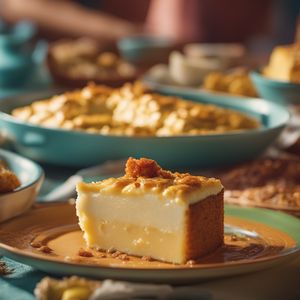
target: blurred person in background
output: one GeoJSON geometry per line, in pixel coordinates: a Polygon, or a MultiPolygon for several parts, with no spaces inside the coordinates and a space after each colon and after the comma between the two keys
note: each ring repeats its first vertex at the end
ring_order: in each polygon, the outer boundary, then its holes
{"type": "Polygon", "coordinates": [[[22,19],[30,19],[38,25],[41,35],[54,39],[65,37],[77,37],[86,36],[94,38],[105,45],[125,36],[137,34],[150,34],[168,37],[179,43],[195,41],[200,42],[240,42],[245,43],[258,42],[262,45],[271,47],[275,44],[292,42],[295,36],[296,21],[300,6],[299,0],[174,0],[104,0],[100,1],[92,0],[0,0],[0,16],[5,20],[12,23],[22,19]]]}
{"type": "Polygon", "coordinates": [[[104,44],[114,41],[122,37],[138,33],[142,31],[142,24],[144,20],[142,15],[146,14],[147,7],[140,0],[118,1],[111,0],[107,1],[101,1],[79,0],[80,1],[59,0],[0,0],[0,14],[5,21],[13,23],[22,19],[29,19],[38,25],[40,35],[51,40],[62,38],[75,37],[80,37],[84,36],[93,38],[104,44]]]}

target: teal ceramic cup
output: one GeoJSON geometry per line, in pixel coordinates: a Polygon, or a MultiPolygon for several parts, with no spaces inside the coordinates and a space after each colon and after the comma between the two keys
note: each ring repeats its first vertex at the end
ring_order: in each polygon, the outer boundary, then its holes
{"type": "Polygon", "coordinates": [[[150,65],[164,61],[168,59],[168,56],[173,47],[173,43],[169,40],[165,38],[160,37],[148,36],[131,36],[119,40],[117,44],[119,52],[123,58],[130,62],[134,64],[142,65],[150,65]]]}
{"type": "Polygon", "coordinates": [[[0,26],[0,87],[15,87],[22,86],[26,81],[30,79],[31,75],[35,72],[37,65],[40,61],[41,53],[45,53],[44,45],[38,42],[34,48],[29,42],[36,33],[36,28],[31,22],[21,22],[13,26],[0,26]]]}
{"type": "Polygon", "coordinates": [[[252,71],[250,74],[253,83],[257,91],[261,97],[267,100],[278,103],[283,104],[300,104],[300,84],[273,80],[268,78],[261,74],[261,72],[257,70],[258,71],[252,71]]]}

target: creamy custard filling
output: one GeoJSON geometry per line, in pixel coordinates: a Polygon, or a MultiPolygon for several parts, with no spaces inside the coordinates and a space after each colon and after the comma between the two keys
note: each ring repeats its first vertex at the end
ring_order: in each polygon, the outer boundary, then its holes
{"type": "Polygon", "coordinates": [[[184,214],[187,207],[185,203],[178,204],[173,201],[163,201],[151,195],[146,195],[143,197],[131,197],[103,195],[95,193],[87,194],[81,194],[79,189],[79,197],[77,203],[77,212],[80,219],[83,211],[88,218],[105,220],[110,221],[117,221],[142,226],[151,226],[166,231],[171,231],[178,230],[184,221],[184,214]]]}
{"type": "Polygon", "coordinates": [[[84,211],[86,216],[93,218],[97,218],[112,221],[118,220],[116,221],[126,222],[143,226],[151,226],[166,231],[171,231],[178,230],[182,225],[184,221],[185,212],[188,208],[188,206],[204,199],[212,195],[216,195],[222,190],[222,186],[212,186],[200,191],[191,193],[187,200],[188,201],[178,201],[176,199],[163,199],[154,193],[150,193],[143,195],[135,195],[131,196],[110,194],[102,193],[101,191],[88,193],[83,191],[81,187],[86,184],[82,184],[78,186],[78,192],[77,211],[80,218],[80,211],[84,211]]]}
{"type": "Polygon", "coordinates": [[[118,249],[125,253],[140,256],[149,256],[151,253],[151,257],[158,260],[167,261],[172,261],[179,264],[185,260],[184,251],[184,234],[182,230],[170,231],[163,231],[151,226],[140,226],[128,223],[113,221],[109,221],[101,219],[83,218],[81,224],[82,227],[85,231],[84,237],[89,247],[93,248],[106,250],[111,248],[118,249]]]}

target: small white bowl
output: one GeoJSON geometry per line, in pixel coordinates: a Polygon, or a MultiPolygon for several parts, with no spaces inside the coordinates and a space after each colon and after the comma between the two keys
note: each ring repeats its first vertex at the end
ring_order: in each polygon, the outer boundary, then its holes
{"type": "Polygon", "coordinates": [[[236,43],[191,43],[193,44],[188,44],[184,47],[183,51],[186,56],[192,58],[196,58],[217,59],[220,64],[222,69],[225,69],[237,66],[241,64],[246,54],[246,50],[244,46],[240,44],[236,43]]]}
{"type": "Polygon", "coordinates": [[[21,186],[11,192],[5,193],[0,193],[0,222],[2,222],[23,213],[31,207],[34,202],[39,191],[44,178],[44,173],[42,169],[39,165],[28,159],[22,157],[14,153],[4,150],[0,149],[0,159],[3,159],[8,165],[9,169],[15,173],[21,182],[21,186]]]}
{"type": "Polygon", "coordinates": [[[169,73],[172,80],[177,84],[187,86],[196,86],[201,84],[205,76],[209,73],[215,71],[220,70],[221,66],[218,60],[212,59],[200,58],[188,57],[184,55],[177,51],[175,51],[170,54],[169,61],[169,73]]]}

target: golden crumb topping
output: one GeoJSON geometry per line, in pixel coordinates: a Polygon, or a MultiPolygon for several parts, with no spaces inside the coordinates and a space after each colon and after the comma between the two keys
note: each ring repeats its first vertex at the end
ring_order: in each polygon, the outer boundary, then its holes
{"type": "Polygon", "coordinates": [[[81,183],[77,186],[78,190],[89,192],[99,192],[103,194],[128,195],[141,195],[147,193],[159,195],[163,198],[172,199],[186,200],[189,195],[199,192],[204,192],[208,190],[211,192],[217,191],[217,193],[224,189],[219,179],[209,178],[201,176],[195,176],[188,173],[184,173],[172,172],[162,169],[154,160],[145,158],[137,159],[130,157],[126,163],[124,176],[117,178],[109,178],[105,180],[93,183],[81,183]]]}
{"type": "Polygon", "coordinates": [[[174,177],[174,176],[171,172],[163,170],[162,169],[155,160],[145,158],[137,159],[131,157],[127,160],[125,168],[125,176],[128,177],[136,178],[140,177],[151,178],[158,177],[170,179],[174,177]]]}
{"type": "Polygon", "coordinates": [[[59,128],[70,130],[83,130],[90,133],[96,133],[104,135],[147,136],[165,136],[198,135],[224,133],[232,131],[247,130],[258,128],[260,124],[257,120],[239,112],[207,104],[198,103],[172,96],[167,96],[151,92],[144,87],[139,82],[132,84],[126,84],[120,88],[110,88],[106,86],[91,84],[79,90],[55,96],[50,99],[37,101],[28,106],[17,108],[12,111],[13,116],[24,121],[48,127],[59,128]]]}
{"type": "Polygon", "coordinates": [[[208,90],[223,92],[235,95],[240,95],[250,97],[257,97],[257,93],[249,75],[247,70],[243,68],[237,68],[229,72],[228,71],[224,72],[211,72],[206,75],[203,82],[203,87],[208,90]]]}
{"type": "Polygon", "coordinates": [[[265,76],[275,80],[277,80],[289,82],[300,83],[300,43],[294,43],[296,44],[278,46],[273,49],[270,57],[268,65],[264,68],[262,72],[265,76]]]}
{"type": "Polygon", "coordinates": [[[13,172],[9,170],[0,161],[0,193],[4,193],[13,191],[15,189],[21,185],[21,184],[18,178],[13,172]]]}

